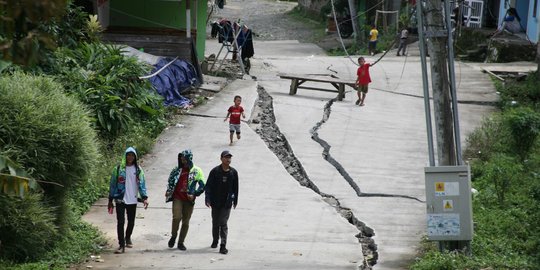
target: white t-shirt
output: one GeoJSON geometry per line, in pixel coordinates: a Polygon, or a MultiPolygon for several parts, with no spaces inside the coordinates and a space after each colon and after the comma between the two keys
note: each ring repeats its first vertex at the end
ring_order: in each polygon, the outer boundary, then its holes
{"type": "Polygon", "coordinates": [[[132,166],[126,166],[126,175],[125,190],[124,197],[123,199],[126,205],[128,205],[137,204],[138,184],[137,186],[136,175],[136,168],[133,164],[132,166]]]}

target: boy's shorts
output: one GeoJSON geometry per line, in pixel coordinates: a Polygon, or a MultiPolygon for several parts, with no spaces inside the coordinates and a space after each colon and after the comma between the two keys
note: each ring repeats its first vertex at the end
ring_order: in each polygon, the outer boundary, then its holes
{"type": "Polygon", "coordinates": [[[230,133],[232,133],[237,132],[235,133],[240,134],[240,126],[242,125],[238,124],[229,124],[230,133]]]}
{"type": "Polygon", "coordinates": [[[365,93],[367,94],[368,92],[368,85],[358,85],[356,88],[356,90],[360,92],[365,93]]]}

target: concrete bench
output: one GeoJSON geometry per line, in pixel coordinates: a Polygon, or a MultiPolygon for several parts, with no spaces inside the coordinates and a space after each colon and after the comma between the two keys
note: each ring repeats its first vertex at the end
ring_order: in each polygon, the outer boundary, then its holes
{"type": "Polygon", "coordinates": [[[312,74],[289,74],[281,73],[277,75],[283,79],[290,79],[291,83],[289,95],[296,95],[298,88],[320,91],[331,92],[338,92],[338,100],[341,101],[345,96],[345,84],[355,89],[355,81],[349,80],[340,79],[332,75],[322,74],[318,75],[312,74]],[[302,86],[303,83],[310,81],[320,83],[328,83],[332,85],[336,89],[327,89],[315,87],[302,86]]]}

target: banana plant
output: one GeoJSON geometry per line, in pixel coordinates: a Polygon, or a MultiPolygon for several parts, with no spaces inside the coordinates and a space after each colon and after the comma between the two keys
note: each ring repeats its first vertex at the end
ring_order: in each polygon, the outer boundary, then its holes
{"type": "Polygon", "coordinates": [[[20,166],[8,158],[0,155],[0,193],[15,196],[20,196],[22,199],[26,193],[30,190],[35,190],[40,189],[40,187],[35,179],[29,178],[27,172],[20,166]]]}

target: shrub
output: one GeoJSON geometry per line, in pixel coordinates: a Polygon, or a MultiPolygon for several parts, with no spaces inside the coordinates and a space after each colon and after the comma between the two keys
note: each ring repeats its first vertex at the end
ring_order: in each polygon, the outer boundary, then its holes
{"type": "Polygon", "coordinates": [[[516,159],[506,155],[502,154],[495,154],[484,166],[483,176],[482,174],[480,181],[487,183],[493,188],[496,194],[499,203],[502,207],[505,201],[506,195],[509,191],[511,185],[519,179],[517,178],[520,174],[522,170],[522,166],[516,159]]]}
{"type": "Polygon", "coordinates": [[[53,240],[57,237],[57,229],[54,225],[54,215],[51,209],[42,205],[42,198],[41,194],[31,193],[22,198],[0,194],[0,239],[1,243],[0,250],[0,257],[4,259],[20,262],[30,260],[34,260],[45,253],[49,250],[53,240]]]}
{"type": "Polygon", "coordinates": [[[505,114],[504,117],[505,124],[508,126],[512,136],[512,145],[515,153],[524,160],[528,155],[530,150],[535,143],[537,137],[540,132],[540,114],[527,107],[519,107],[508,110],[505,114]]]}
{"type": "Polygon", "coordinates": [[[511,136],[508,129],[502,122],[500,115],[495,114],[490,117],[484,119],[480,127],[473,131],[467,138],[467,146],[464,155],[467,159],[478,159],[482,161],[487,161],[494,153],[503,152],[507,152],[509,147],[509,137],[511,136]]]}
{"type": "Polygon", "coordinates": [[[92,110],[95,125],[100,131],[102,137],[109,140],[114,139],[122,133],[126,132],[131,124],[146,119],[162,119],[164,112],[161,96],[156,93],[148,81],[138,79],[139,76],[146,74],[151,70],[150,66],[139,62],[136,58],[123,56],[121,47],[96,43],[84,43],[74,50],[63,48],[56,51],[56,59],[48,71],[57,77],[59,82],[63,83],[67,92],[75,96],[92,110]]]}
{"type": "Polygon", "coordinates": [[[92,39],[92,32],[88,28],[89,14],[83,11],[81,7],[77,6],[72,3],[69,3],[63,16],[48,23],[41,26],[43,30],[51,35],[59,47],[65,47],[76,48],[80,42],[88,41],[92,39]]]}
{"type": "Polygon", "coordinates": [[[22,165],[35,179],[49,181],[57,184],[42,184],[48,201],[57,208],[57,217],[56,222],[62,230],[66,212],[65,194],[79,183],[91,178],[95,162],[98,158],[97,144],[95,138],[95,132],[90,126],[89,118],[82,105],[73,98],[65,95],[61,86],[47,78],[16,73],[13,75],[0,78],[0,151],[5,156],[22,165]]]}
{"type": "Polygon", "coordinates": [[[504,107],[512,107],[516,105],[516,101],[518,105],[531,106],[538,106],[540,103],[540,87],[538,87],[538,73],[530,73],[525,81],[521,82],[511,82],[503,86],[501,84],[497,89],[501,94],[501,100],[504,107]]]}

